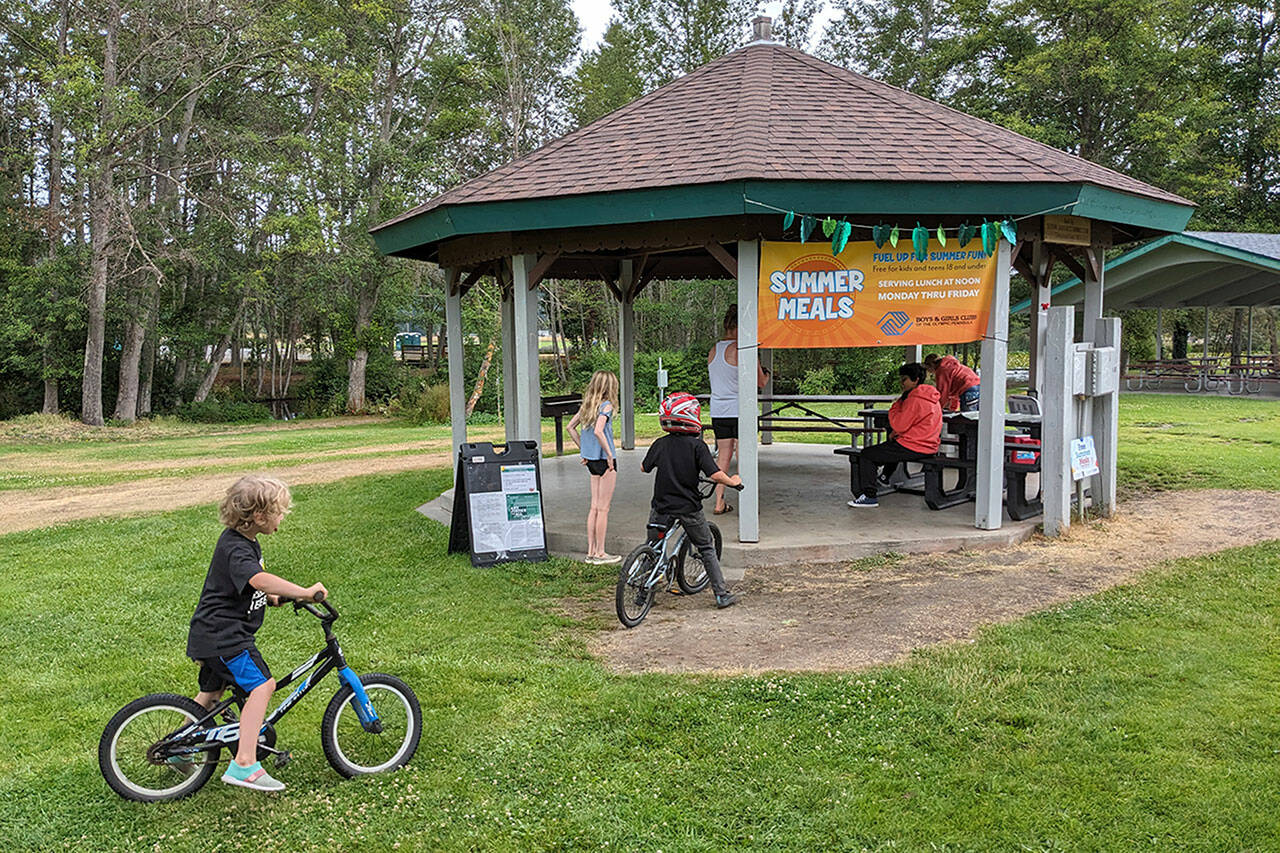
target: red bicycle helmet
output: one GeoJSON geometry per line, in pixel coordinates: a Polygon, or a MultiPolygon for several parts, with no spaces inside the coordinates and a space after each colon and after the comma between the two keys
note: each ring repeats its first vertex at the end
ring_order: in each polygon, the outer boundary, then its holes
{"type": "Polygon", "coordinates": [[[660,407],[659,417],[662,429],[671,433],[700,435],[702,430],[700,401],[693,395],[686,392],[678,392],[670,395],[664,399],[660,407]]]}

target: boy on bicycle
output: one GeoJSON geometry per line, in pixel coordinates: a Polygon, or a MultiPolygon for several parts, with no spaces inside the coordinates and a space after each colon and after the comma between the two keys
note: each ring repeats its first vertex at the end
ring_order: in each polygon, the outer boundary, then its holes
{"type": "Polygon", "coordinates": [[[281,791],[286,786],[268,775],[257,759],[257,740],[276,684],[253,639],[263,620],[265,605],[278,606],[280,597],[308,599],[327,591],[321,583],[304,588],[265,571],[258,535],[275,533],[292,502],[288,486],[276,479],[254,475],[243,477],[230,487],[219,506],[220,519],[226,528],[216,544],[204,585],[190,625],[186,654],[200,665],[198,703],[209,709],[218,703],[228,687],[247,694],[240,720],[240,736],[237,754],[221,778],[226,783],[262,791],[281,791]]]}
{"type": "Polygon", "coordinates": [[[724,580],[710,529],[704,515],[698,487],[699,472],[715,483],[737,488],[741,483],[740,477],[722,472],[701,437],[700,403],[692,394],[676,392],[665,399],[660,406],[660,425],[666,433],[651,445],[642,464],[643,473],[656,472],[649,524],[666,524],[679,517],[691,542],[699,549],[715,595],[716,607],[721,608],[732,606],[739,598],[729,592],[724,580]]]}

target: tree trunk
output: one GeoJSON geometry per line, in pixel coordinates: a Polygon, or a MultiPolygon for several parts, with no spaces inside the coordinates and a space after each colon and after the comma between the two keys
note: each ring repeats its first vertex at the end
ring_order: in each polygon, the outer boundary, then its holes
{"type": "MultiPolygon", "coordinates": [[[[127,423],[133,423],[136,419],[138,400],[140,365],[145,332],[144,322],[135,316],[129,316],[125,322],[125,333],[122,345],[116,404],[113,419],[127,423]]],[[[141,310],[139,305],[134,301],[134,314],[141,310]]]]}
{"type": "Polygon", "coordinates": [[[42,414],[57,414],[59,410],[58,379],[52,374],[55,367],[52,362],[52,355],[47,347],[42,355],[42,363],[44,375],[44,393],[42,409],[42,414]]]}
{"type": "MultiPolygon", "coordinates": [[[[51,106],[50,113],[51,122],[48,143],[49,155],[47,253],[50,262],[56,260],[62,248],[63,223],[62,218],[62,193],[63,181],[62,158],[64,125],[61,110],[51,106]]],[[[59,410],[58,379],[56,375],[57,365],[53,353],[55,331],[46,327],[42,336],[42,369],[44,389],[42,414],[57,414],[59,410]]],[[[60,60],[65,57],[67,50],[67,34],[69,27],[69,0],[60,2],[57,41],[57,54],[60,60]]],[[[57,304],[57,286],[51,283],[49,294],[50,304],[57,304]]]]}
{"type": "Polygon", "coordinates": [[[357,299],[357,312],[354,333],[358,348],[348,363],[348,379],[347,410],[352,413],[363,411],[366,406],[366,370],[368,359],[368,351],[364,343],[364,339],[371,322],[372,315],[377,299],[377,285],[366,288],[362,288],[357,299]]]}
{"type": "Polygon", "coordinates": [[[488,343],[485,355],[480,366],[475,384],[466,406],[466,417],[471,415],[477,402],[481,397],[488,372],[490,368],[496,345],[496,339],[491,339],[488,343]]]}
{"type": "Polygon", "coordinates": [[[239,324],[246,304],[243,298],[237,309],[235,316],[229,325],[227,331],[216,348],[212,351],[209,366],[193,397],[193,402],[202,402],[207,398],[213,387],[223,359],[232,343],[234,331],[239,324]]]}
{"type": "MultiPolygon", "coordinates": [[[[82,386],[82,422],[99,427],[104,424],[102,398],[102,362],[104,345],[108,265],[111,236],[113,181],[113,164],[110,150],[103,148],[98,151],[95,164],[96,171],[91,179],[90,224],[91,251],[89,285],[87,296],[87,327],[82,386]]],[[[113,124],[119,25],[121,16],[119,0],[109,0],[103,59],[99,133],[107,133],[113,124]]]]}

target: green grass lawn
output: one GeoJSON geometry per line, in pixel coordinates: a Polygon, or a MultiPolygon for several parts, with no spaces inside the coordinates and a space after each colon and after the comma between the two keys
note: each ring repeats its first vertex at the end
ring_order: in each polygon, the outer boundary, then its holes
{"type": "MultiPolygon", "coordinates": [[[[1280,824],[1280,542],[1164,564],[1134,584],[983,632],[976,643],[918,652],[905,664],[852,674],[722,678],[611,674],[585,651],[591,633],[607,626],[568,619],[559,603],[569,596],[612,597],[609,571],[565,560],[475,570],[464,557],[444,555],[446,532],[411,509],[447,485],[450,473],[440,469],[297,488],[295,511],[263,545],[269,569],[300,582],[325,581],[344,616],[336,628],[355,669],[405,677],[422,699],[426,731],[408,771],[346,782],[330,769],[319,747],[319,718],[337,682],[317,690],[283,720],[279,737],[296,761],[279,774],[291,789],[274,799],[212,782],[191,800],[152,806],[123,802],[106,787],[96,768],[97,737],[114,710],[144,692],[195,692],[195,668],[182,656],[186,627],[219,528],[211,506],[140,518],[86,522],[0,537],[0,646],[9,658],[0,678],[0,848],[161,850],[436,849],[821,849],[980,850],[1279,849],[1280,824]]],[[[1127,394],[1122,400],[1122,471],[1132,488],[1216,485],[1280,488],[1274,473],[1278,403],[1127,394]],[[1180,468],[1189,445],[1199,446],[1195,476],[1156,476],[1180,468]]],[[[319,647],[316,622],[282,609],[269,612],[259,643],[279,675],[319,647]]]]}

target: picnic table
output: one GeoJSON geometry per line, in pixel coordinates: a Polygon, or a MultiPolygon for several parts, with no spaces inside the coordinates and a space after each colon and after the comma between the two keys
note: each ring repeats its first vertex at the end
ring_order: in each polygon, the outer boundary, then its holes
{"type": "Polygon", "coordinates": [[[1213,391],[1223,386],[1230,394],[1249,394],[1261,392],[1263,380],[1275,376],[1274,366],[1269,356],[1250,356],[1241,356],[1240,362],[1232,362],[1229,356],[1204,356],[1175,359],[1161,359],[1130,362],[1125,378],[1126,388],[1135,391],[1144,388],[1157,388],[1166,380],[1180,381],[1187,392],[1213,391]]]}
{"type": "MultiPolygon", "coordinates": [[[[923,495],[930,509],[942,509],[975,499],[979,423],[976,412],[945,412],[943,418],[945,428],[939,453],[932,458],[920,460],[924,468],[916,474],[907,473],[906,465],[899,465],[889,485],[897,491],[923,495]],[[951,489],[943,488],[942,472],[949,468],[958,470],[957,482],[951,489]],[[954,455],[943,451],[955,448],[954,455]]],[[[1005,426],[1017,429],[1019,434],[1005,435],[1007,508],[1012,518],[1020,520],[1042,512],[1040,498],[1027,499],[1025,492],[1025,480],[1028,473],[1038,473],[1042,418],[1036,414],[1010,412],[1005,415],[1005,426]]],[[[858,447],[836,448],[835,453],[849,457],[851,492],[860,494],[862,487],[858,473],[858,447]]],[[[888,410],[869,408],[858,413],[870,419],[877,429],[888,431],[888,410]]]]}
{"type": "Polygon", "coordinates": [[[764,407],[759,419],[759,429],[766,434],[765,444],[774,432],[799,432],[822,433],[833,432],[849,434],[851,446],[860,438],[865,446],[884,432],[863,413],[876,404],[890,404],[900,395],[774,395],[758,398],[764,407]],[[817,404],[839,404],[863,407],[855,416],[829,415],[810,407],[817,404]]]}
{"type": "Polygon", "coordinates": [[[563,455],[563,417],[575,415],[582,403],[582,395],[557,395],[559,396],[541,397],[540,402],[540,417],[547,418],[554,418],[556,450],[557,456],[563,455]]]}

